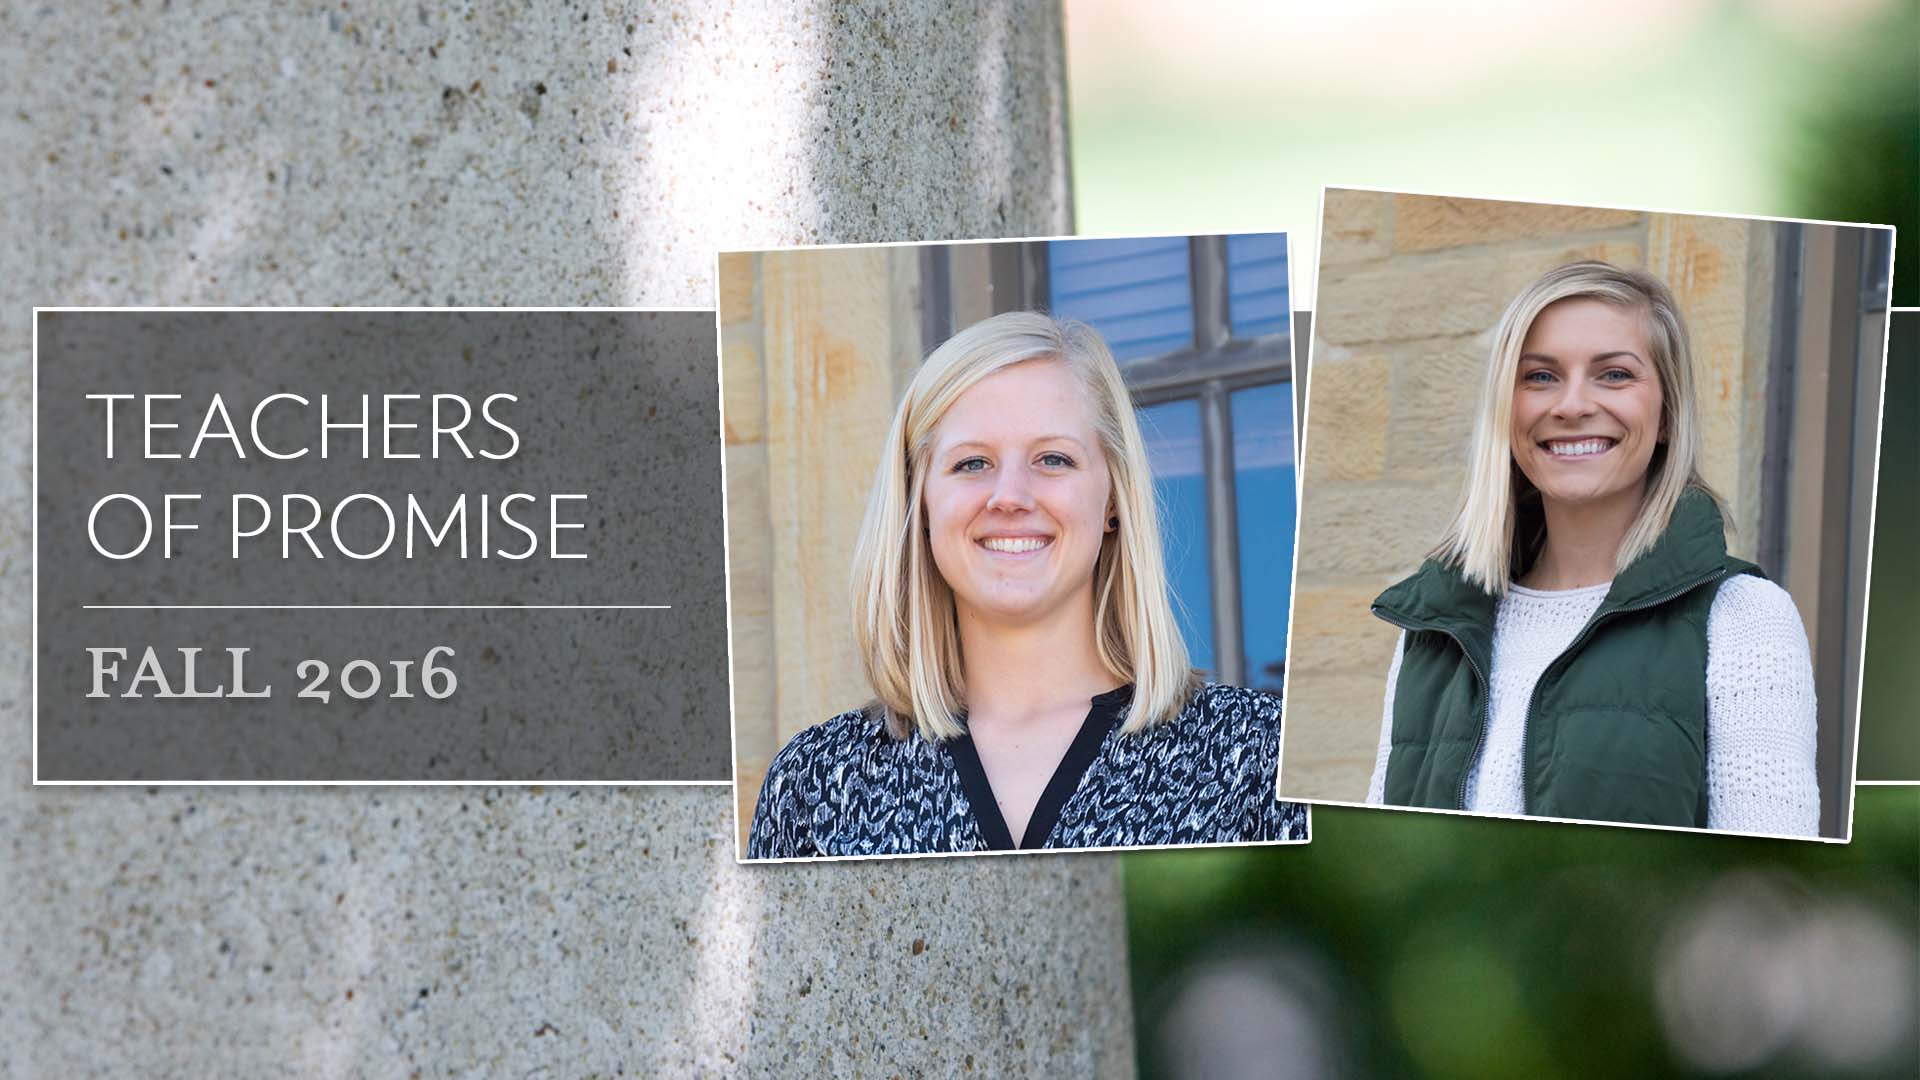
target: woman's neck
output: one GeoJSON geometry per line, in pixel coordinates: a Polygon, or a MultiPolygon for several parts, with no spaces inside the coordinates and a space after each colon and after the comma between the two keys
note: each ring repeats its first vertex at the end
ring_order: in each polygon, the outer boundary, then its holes
{"type": "Polygon", "coordinates": [[[1645,485],[1603,500],[1571,503],[1544,498],[1545,542],[1538,556],[1518,582],[1524,586],[1544,590],[1568,590],[1611,582],[1617,573],[1620,548],[1642,505],[1645,485]]]}
{"type": "Polygon", "coordinates": [[[1064,605],[1064,610],[1038,623],[1009,624],[992,621],[963,609],[957,613],[968,713],[1015,720],[1058,710],[1062,705],[1085,701],[1116,686],[1119,682],[1099,659],[1089,596],[1084,609],[1079,605],[1064,605]]]}

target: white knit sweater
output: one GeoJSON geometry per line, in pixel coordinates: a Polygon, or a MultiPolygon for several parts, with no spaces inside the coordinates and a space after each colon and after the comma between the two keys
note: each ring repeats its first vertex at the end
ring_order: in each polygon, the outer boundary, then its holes
{"type": "MultiPolygon", "coordinates": [[[[1708,828],[1779,835],[1818,835],[1820,803],[1816,772],[1816,714],[1809,646],[1791,597],[1777,585],[1753,575],[1735,575],[1722,582],[1711,609],[1706,642],[1708,828]]],[[[1528,702],[1543,670],[1566,648],[1603,601],[1608,584],[1572,590],[1542,591],[1513,585],[1496,606],[1487,731],[1466,783],[1466,807],[1473,812],[1523,814],[1522,752],[1528,702]]],[[[1391,663],[1376,761],[1366,801],[1381,804],[1391,743],[1393,702],[1404,646],[1404,632],[1391,663]]]]}

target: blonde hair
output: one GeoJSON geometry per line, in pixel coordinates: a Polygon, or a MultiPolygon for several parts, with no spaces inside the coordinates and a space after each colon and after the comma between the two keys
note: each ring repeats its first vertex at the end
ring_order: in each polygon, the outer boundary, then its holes
{"type": "Polygon", "coordinates": [[[1645,324],[1649,353],[1663,396],[1660,443],[1655,447],[1639,512],[1624,537],[1616,561],[1617,573],[1647,551],[1666,529],[1675,506],[1690,486],[1721,502],[1698,473],[1701,429],[1687,328],[1669,289],[1653,275],[1597,261],[1580,261],[1556,267],[1527,285],[1507,306],[1496,327],[1474,433],[1467,481],[1457,512],[1432,556],[1458,569],[1463,577],[1493,595],[1505,595],[1510,579],[1535,557],[1544,532],[1537,491],[1514,463],[1511,447],[1512,404],[1523,342],[1538,315],[1551,304],[1567,299],[1587,298],[1640,311],[1645,324]]]}
{"type": "Polygon", "coordinates": [[[953,595],[933,564],[923,499],[935,426],[963,393],[997,371],[1030,360],[1058,360],[1075,374],[1086,392],[1110,476],[1117,531],[1105,534],[1093,568],[1097,654],[1110,674],[1135,686],[1123,733],[1137,732],[1176,715],[1199,684],[1169,602],[1155,501],[1145,447],[1124,381],[1106,344],[1089,326],[1032,312],[1009,312],[975,323],[936,348],[921,365],[898,406],[885,441],[854,554],[852,584],[855,637],[868,680],[896,738],[906,738],[911,727],[931,741],[959,736],[966,694],[953,595]]]}

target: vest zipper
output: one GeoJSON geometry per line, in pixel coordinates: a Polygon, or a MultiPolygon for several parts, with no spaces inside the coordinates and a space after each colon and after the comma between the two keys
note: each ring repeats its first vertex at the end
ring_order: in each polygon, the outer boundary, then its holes
{"type": "Polygon", "coordinates": [[[1486,674],[1482,673],[1473,657],[1459,637],[1447,631],[1442,631],[1454,639],[1478,680],[1482,702],[1480,723],[1477,728],[1476,738],[1463,771],[1456,797],[1456,809],[1466,810],[1466,788],[1468,780],[1482,747],[1490,722],[1490,681],[1486,674]]]}
{"type": "Polygon", "coordinates": [[[1478,682],[1482,702],[1480,722],[1475,742],[1469,756],[1466,769],[1462,775],[1456,800],[1456,809],[1465,810],[1465,789],[1468,777],[1481,748],[1489,722],[1490,696],[1490,683],[1460,636],[1449,630],[1440,627],[1412,625],[1398,621],[1375,608],[1374,614],[1393,625],[1399,626],[1403,631],[1430,631],[1442,633],[1453,641],[1473,672],[1478,682]]]}
{"type": "MultiPolygon", "coordinates": [[[[1608,612],[1588,622],[1569,645],[1547,665],[1531,691],[1523,717],[1522,742],[1522,778],[1523,814],[1532,816],[1532,795],[1529,772],[1531,731],[1531,712],[1541,686],[1562,662],[1576,651],[1599,625],[1624,613],[1645,610],[1668,602],[1694,589],[1726,576],[1726,567],[1720,567],[1707,574],[1658,596],[1608,612]]],[[[1459,807],[1464,811],[1466,778],[1463,774],[1459,807]]],[[[1476,741],[1474,757],[1478,755],[1479,745],[1476,741]]],[[[1470,758],[1468,775],[1474,761],[1470,758]]]]}

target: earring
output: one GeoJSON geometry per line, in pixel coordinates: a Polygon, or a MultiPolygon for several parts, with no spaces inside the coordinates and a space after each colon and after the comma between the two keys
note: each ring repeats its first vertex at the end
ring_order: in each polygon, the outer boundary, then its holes
{"type": "Polygon", "coordinates": [[[1117,530],[1119,523],[1118,515],[1110,517],[1108,524],[1109,530],[1117,530]]]}

